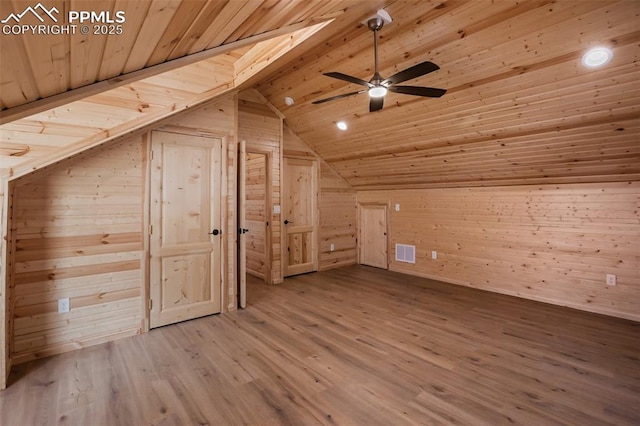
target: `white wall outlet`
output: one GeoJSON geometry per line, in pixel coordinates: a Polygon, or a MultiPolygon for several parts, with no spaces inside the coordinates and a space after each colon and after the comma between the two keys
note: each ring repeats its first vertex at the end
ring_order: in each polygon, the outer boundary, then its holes
{"type": "Polygon", "coordinates": [[[612,274],[607,274],[606,277],[606,284],[610,286],[616,286],[617,282],[617,278],[616,275],[612,274]]]}
{"type": "Polygon", "coordinates": [[[330,244],[330,250],[332,253],[335,249],[335,245],[334,244],[330,244]]]}
{"type": "Polygon", "coordinates": [[[70,302],[69,298],[65,298],[63,299],[59,299],[58,302],[58,313],[68,313],[70,310],[70,302]]]}
{"type": "Polygon", "coordinates": [[[395,210],[396,212],[400,211],[400,204],[396,203],[395,206],[395,210]]]}
{"type": "Polygon", "coordinates": [[[276,214],[280,214],[281,212],[281,210],[280,205],[274,205],[273,208],[273,213],[276,214]]]}
{"type": "Polygon", "coordinates": [[[437,251],[432,251],[431,254],[431,258],[433,259],[437,259],[437,251]]]}

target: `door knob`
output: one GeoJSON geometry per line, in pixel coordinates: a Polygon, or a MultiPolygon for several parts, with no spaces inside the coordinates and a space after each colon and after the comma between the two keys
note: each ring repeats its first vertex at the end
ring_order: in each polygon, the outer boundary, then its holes
{"type": "Polygon", "coordinates": [[[213,236],[220,234],[222,234],[220,233],[222,232],[217,229],[213,229],[213,231],[208,234],[210,234],[215,235],[213,236]]]}

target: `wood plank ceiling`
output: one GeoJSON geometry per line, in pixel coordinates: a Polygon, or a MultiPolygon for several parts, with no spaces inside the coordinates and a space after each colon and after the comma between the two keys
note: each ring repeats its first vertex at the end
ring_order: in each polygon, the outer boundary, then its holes
{"type": "MultiPolygon", "coordinates": [[[[58,9],[60,17],[67,17],[70,10],[108,11],[113,18],[119,10],[125,12],[126,20],[122,25],[123,34],[56,34],[1,34],[1,85],[2,125],[0,129],[0,177],[13,179],[111,139],[138,131],[163,119],[249,84],[259,72],[330,22],[349,22],[351,13],[358,17],[376,10],[376,2],[359,2],[355,0],[336,0],[313,2],[286,0],[223,1],[217,0],[202,1],[178,0],[83,2],[65,0],[41,2],[47,10],[58,9]]],[[[39,8],[29,1],[1,2],[0,15],[11,26],[16,23],[11,14],[20,15],[29,7],[39,8]]],[[[29,23],[38,24],[35,15],[28,13],[20,18],[20,24],[29,23]]]]}
{"type": "Polygon", "coordinates": [[[449,90],[441,99],[427,99],[392,93],[386,95],[384,110],[368,113],[368,96],[363,94],[313,106],[310,101],[357,90],[361,87],[324,76],[322,72],[339,71],[368,81],[373,74],[373,42],[371,32],[358,21],[341,34],[334,34],[304,54],[289,61],[259,83],[256,88],[287,116],[285,123],[357,189],[467,186],[639,180],[640,176],[640,2],[624,0],[492,1],[395,1],[386,8],[395,20],[380,31],[380,72],[385,77],[427,59],[439,65],[442,69],[404,84],[445,88],[449,90]],[[596,45],[610,46],[615,54],[611,62],[600,69],[587,69],[580,64],[583,53],[596,45]],[[342,133],[334,124],[343,119],[350,128],[342,133]],[[292,107],[284,104],[285,95],[297,101],[292,107]]]}
{"type": "MultiPolygon", "coordinates": [[[[162,118],[177,108],[187,108],[224,93],[253,85],[284,114],[286,124],[357,189],[437,187],[640,180],[640,98],[638,58],[640,51],[640,2],[632,0],[509,0],[381,1],[336,0],[314,1],[290,0],[218,1],[157,0],[146,2],[114,0],[100,3],[100,10],[126,10],[126,34],[105,36],[1,35],[0,99],[4,124],[0,128],[0,159],[5,176],[13,178],[55,160],[162,118]],[[373,36],[361,22],[383,6],[395,20],[380,31],[380,70],[384,77],[427,59],[440,65],[440,70],[406,84],[447,88],[447,95],[437,100],[389,93],[383,110],[369,114],[367,94],[319,105],[310,104],[314,100],[355,90],[359,87],[323,76],[322,72],[337,71],[368,80],[373,73],[373,36]],[[615,58],[603,68],[585,69],[579,61],[583,53],[595,44],[611,46],[615,58]],[[288,43],[286,34],[332,18],[331,24],[297,36],[297,43],[288,43]],[[344,133],[334,126],[341,119],[350,127],[344,133]],[[248,45],[278,36],[271,44],[248,45]],[[285,95],[297,101],[292,107],[284,103],[285,95]]],[[[95,1],[46,0],[43,5],[65,11],[82,9],[97,10],[95,1]]],[[[0,18],[20,12],[33,1],[0,2],[0,18]]]]}

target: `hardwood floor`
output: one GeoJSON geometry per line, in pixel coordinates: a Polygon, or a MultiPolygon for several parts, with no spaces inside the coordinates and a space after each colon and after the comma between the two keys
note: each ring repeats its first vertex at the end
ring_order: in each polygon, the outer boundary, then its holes
{"type": "Polygon", "coordinates": [[[294,277],[279,286],[267,286],[256,280],[249,281],[248,309],[160,328],[146,334],[14,367],[9,388],[0,393],[0,423],[4,425],[217,425],[325,424],[348,425],[508,425],[640,425],[640,324],[359,266],[294,277]]]}

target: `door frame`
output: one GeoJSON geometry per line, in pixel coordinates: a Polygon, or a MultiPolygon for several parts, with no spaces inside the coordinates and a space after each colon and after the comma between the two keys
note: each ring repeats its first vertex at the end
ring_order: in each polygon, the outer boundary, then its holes
{"type": "Polygon", "coordinates": [[[287,256],[287,249],[286,234],[283,222],[283,216],[285,211],[284,204],[286,197],[283,188],[285,187],[284,183],[286,179],[286,159],[311,161],[314,165],[314,173],[312,173],[312,179],[313,195],[312,200],[314,204],[312,210],[314,213],[313,224],[315,232],[313,232],[312,247],[313,272],[317,272],[319,263],[319,243],[320,221],[320,215],[318,209],[320,204],[319,199],[320,177],[320,165],[318,159],[314,157],[290,155],[286,155],[282,157],[281,170],[281,214],[278,215],[281,222],[280,224],[281,262],[281,278],[286,279],[286,273],[285,260],[287,256]]]}
{"type": "Polygon", "coordinates": [[[361,264],[361,253],[362,231],[361,221],[362,209],[368,207],[384,208],[385,218],[386,261],[385,269],[389,270],[390,261],[389,254],[391,253],[390,246],[389,231],[390,227],[389,214],[389,207],[387,203],[369,202],[359,202],[357,205],[357,243],[356,258],[357,264],[361,264]]]}

